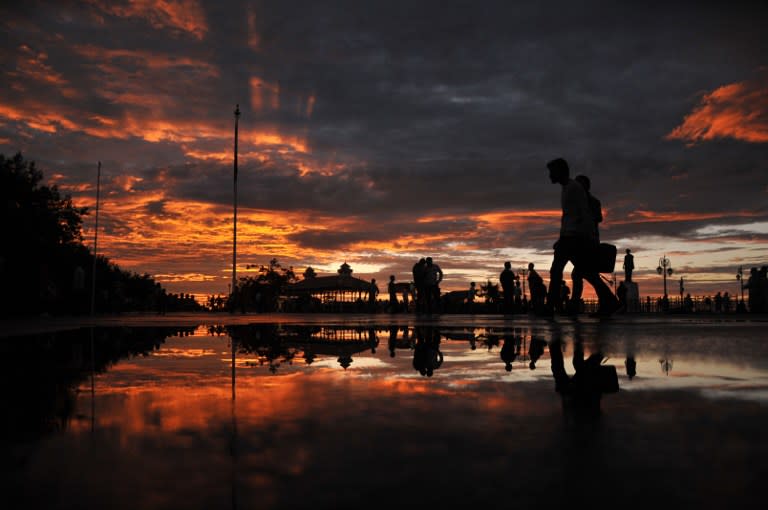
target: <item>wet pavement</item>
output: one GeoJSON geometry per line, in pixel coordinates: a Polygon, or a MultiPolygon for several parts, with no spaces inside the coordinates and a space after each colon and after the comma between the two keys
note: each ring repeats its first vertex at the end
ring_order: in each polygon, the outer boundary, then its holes
{"type": "Polygon", "coordinates": [[[768,473],[766,431],[768,424],[768,320],[759,316],[618,316],[608,320],[457,315],[428,318],[409,315],[232,315],[195,314],[2,322],[3,378],[8,392],[3,441],[6,494],[17,496],[9,508],[373,508],[423,506],[457,508],[562,507],[569,504],[602,507],[763,508],[760,482],[768,473]],[[587,373],[580,360],[592,356],[617,370],[619,391],[601,394],[598,386],[579,386],[574,375],[587,373]],[[561,364],[570,380],[555,379],[561,364]]]}

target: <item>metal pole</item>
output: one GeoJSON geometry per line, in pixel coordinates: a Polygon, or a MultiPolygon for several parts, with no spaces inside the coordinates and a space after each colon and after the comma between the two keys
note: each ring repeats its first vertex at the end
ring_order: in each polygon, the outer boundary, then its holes
{"type": "Polygon", "coordinates": [[[234,138],[234,170],[233,193],[233,246],[232,269],[231,299],[233,299],[236,292],[236,257],[237,235],[237,189],[238,167],[238,122],[240,114],[239,105],[238,103],[234,112],[235,119],[234,138]]]}
{"type": "Polygon", "coordinates": [[[99,213],[100,189],[100,183],[101,163],[99,160],[97,170],[96,204],[94,239],[93,259],[92,276],[91,308],[91,316],[95,315],[95,300],[96,278],[97,247],[98,235],[99,213]]]}

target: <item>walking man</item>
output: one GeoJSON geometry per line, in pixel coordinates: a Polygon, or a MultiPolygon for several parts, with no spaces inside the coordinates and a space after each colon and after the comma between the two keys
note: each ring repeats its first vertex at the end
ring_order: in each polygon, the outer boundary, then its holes
{"type": "Polygon", "coordinates": [[[597,259],[598,243],[595,237],[595,223],[590,209],[586,191],[582,185],[570,178],[568,163],[560,157],[547,163],[551,183],[561,185],[561,207],[562,211],[560,235],[558,240],[554,245],[554,256],[550,272],[547,313],[554,313],[555,305],[559,300],[564,267],[569,261],[594,288],[599,300],[598,316],[608,316],[615,312],[618,307],[618,300],[601,278],[595,263],[597,259]]]}

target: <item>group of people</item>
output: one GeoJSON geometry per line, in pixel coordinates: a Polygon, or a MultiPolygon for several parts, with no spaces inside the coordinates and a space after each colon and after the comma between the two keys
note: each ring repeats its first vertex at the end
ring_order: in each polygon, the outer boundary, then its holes
{"type": "MultiPolygon", "coordinates": [[[[528,264],[527,277],[531,297],[530,308],[535,314],[548,316],[557,313],[578,313],[582,302],[583,284],[585,280],[594,288],[599,304],[594,316],[609,316],[621,308],[621,303],[601,277],[598,265],[600,240],[598,224],[603,221],[601,201],[590,193],[591,183],[587,176],[581,175],[571,178],[568,163],[562,157],[547,162],[550,181],[561,186],[561,221],[559,237],[553,246],[554,254],[550,270],[550,279],[548,288],[532,262],[528,264]],[[563,270],[569,262],[573,265],[571,290],[563,281],[563,270]]],[[[429,314],[439,312],[441,295],[440,286],[444,276],[442,269],[429,257],[422,257],[413,265],[412,272],[417,313],[429,314]]],[[[522,294],[519,277],[513,272],[510,262],[505,262],[500,278],[505,311],[510,313],[522,294]]],[[[390,306],[393,310],[397,300],[395,278],[391,275],[389,285],[390,306]]],[[[631,274],[634,267],[629,249],[624,260],[627,282],[631,282],[631,274]]],[[[473,302],[477,292],[474,281],[468,290],[466,300],[469,305],[473,302]]],[[[369,298],[374,306],[378,289],[372,279],[369,298]]]]}
{"type": "MultiPolygon", "coordinates": [[[[531,298],[530,305],[535,314],[551,315],[556,312],[579,313],[582,301],[584,279],[593,287],[597,295],[599,304],[596,316],[609,316],[621,307],[619,300],[601,278],[597,264],[600,240],[598,224],[603,221],[601,202],[590,193],[591,181],[586,175],[579,175],[571,180],[569,166],[563,158],[557,158],[547,163],[551,183],[561,185],[561,225],[559,238],[554,244],[554,256],[550,271],[550,279],[548,289],[533,263],[528,264],[527,277],[531,298]],[[574,268],[571,274],[572,288],[568,288],[563,279],[563,271],[568,262],[572,263],[574,268]]],[[[519,277],[512,271],[510,262],[505,262],[500,278],[506,311],[515,304],[519,286],[519,277]]],[[[626,250],[624,265],[627,281],[631,283],[631,275],[634,265],[630,250],[626,250]]]]}
{"type": "Polygon", "coordinates": [[[416,311],[429,314],[439,312],[440,310],[440,296],[441,298],[440,284],[444,278],[444,274],[440,266],[433,261],[432,257],[421,257],[414,265],[412,269],[412,273],[415,290],[416,304],[416,311]]]}
{"type": "Polygon", "coordinates": [[[768,313],[768,266],[763,265],[759,270],[757,267],[752,267],[750,271],[750,275],[745,283],[742,284],[743,289],[748,290],[748,308],[751,313],[768,313]]]}

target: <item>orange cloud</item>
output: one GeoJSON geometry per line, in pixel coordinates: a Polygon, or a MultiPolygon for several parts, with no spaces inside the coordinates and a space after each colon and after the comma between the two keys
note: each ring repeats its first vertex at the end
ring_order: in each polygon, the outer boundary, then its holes
{"type": "Polygon", "coordinates": [[[738,211],[727,213],[718,212],[716,213],[695,213],[677,212],[673,211],[669,212],[658,212],[643,210],[638,210],[628,214],[627,219],[623,221],[617,218],[612,220],[611,223],[616,224],[655,223],[668,222],[699,221],[705,220],[720,219],[731,217],[739,217],[743,218],[756,217],[760,217],[764,214],[752,211],[738,211]]]}
{"type": "Polygon", "coordinates": [[[204,38],[208,30],[207,24],[201,3],[197,0],[134,0],[119,2],[120,1],[92,1],[94,5],[107,14],[125,18],[143,18],[155,28],[161,29],[170,28],[191,34],[199,40],[204,38]]]}
{"type": "Polygon", "coordinates": [[[683,123],[672,130],[665,138],[684,140],[692,143],[720,138],[730,138],[755,143],[768,143],[768,71],[763,71],[759,79],[725,85],[703,96],[698,106],[684,118],[683,123]]]}

